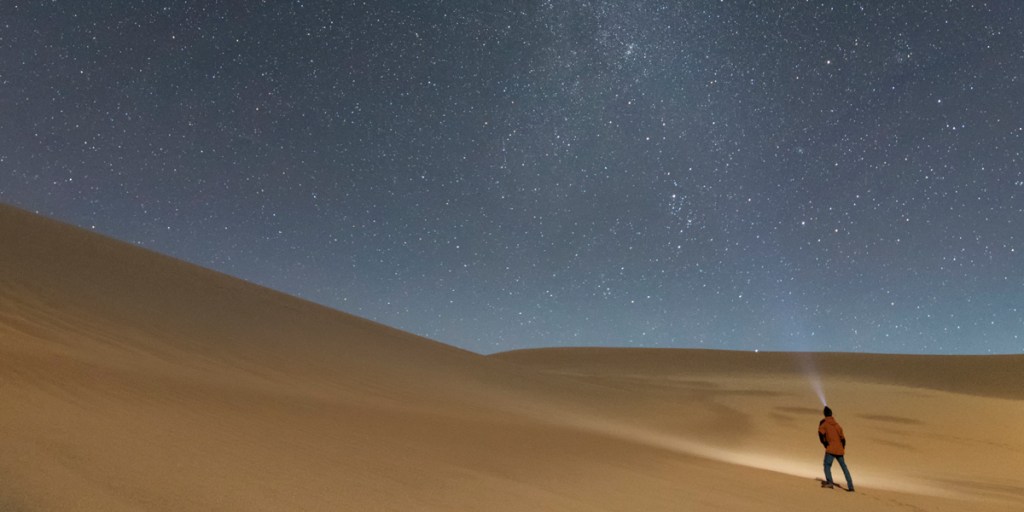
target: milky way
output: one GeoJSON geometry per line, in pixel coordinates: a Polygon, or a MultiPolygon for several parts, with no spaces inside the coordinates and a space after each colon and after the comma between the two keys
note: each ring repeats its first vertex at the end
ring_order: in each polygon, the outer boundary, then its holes
{"type": "Polygon", "coordinates": [[[0,200],[374,320],[482,353],[552,344],[927,353],[1019,353],[1024,351],[1024,3],[1016,1],[810,2],[545,1],[541,2],[13,1],[0,8],[0,200]]]}

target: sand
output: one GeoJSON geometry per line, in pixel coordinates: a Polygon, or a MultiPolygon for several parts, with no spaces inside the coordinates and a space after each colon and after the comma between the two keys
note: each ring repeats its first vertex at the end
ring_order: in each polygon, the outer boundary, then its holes
{"type": "Polygon", "coordinates": [[[716,351],[601,349],[547,349],[483,356],[402,332],[0,204],[0,511],[273,510],[442,511],[879,510],[1024,510],[1024,356],[922,357],[852,354],[760,354],[716,351]],[[819,488],[822,451],[815,434],[821,406],[804,373],[809,361],[821,374],[826,394],[849,438],[847,459],[858,489],[853,493],[819,488]]]}

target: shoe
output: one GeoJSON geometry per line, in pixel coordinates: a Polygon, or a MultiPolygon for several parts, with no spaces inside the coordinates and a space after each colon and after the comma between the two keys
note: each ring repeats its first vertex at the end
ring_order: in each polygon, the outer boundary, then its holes
{"type": "Polygon", "coordinates": [[[824,488],[832,489],[834,488],[834,484],[826,482],[822,482],[821,485],[824,488]]]}

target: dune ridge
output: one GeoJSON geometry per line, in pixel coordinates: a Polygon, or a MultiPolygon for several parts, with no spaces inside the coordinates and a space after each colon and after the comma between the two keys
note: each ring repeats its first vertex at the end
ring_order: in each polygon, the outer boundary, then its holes
{"type": "Polygon", "coordinates": [[[818,510],[825,504],[835,510],[1016,510],[1024,499],[1021,396],[1001,389],[1019,385],[1019,358],[953,358],[936,364],[890,356],[816,355],[827,391],[850,438],[850,464],[860,488],[853,494],[825,492],[813,481],[820,469],[820,450],[812,431],[821,409],[802,375],[775,355],[688,351],[543,350],[483,356],[323,307],[5,205],[0,207],[0,511],[71,510],[560,510],[818,510]],[[971,376],[942,385],[939,374],[971,376]]]}
{"type": "Polygon", "coordinates": [[[870,382],[886,383],[960,393],[1019,400],[1024,398],[1024,355],[984,355],[960,356],[836,353],[762,352],[740,351],[584,347],[580,348],[549,348],[518,350],[494,354],[493,357],[551,373],[588,375],[606,373],[624,374],[633,372],[647,376],[686,374],[743,374],[752,371],[765,375],[805,374],[810,370],[818,374],[870,382]]]}

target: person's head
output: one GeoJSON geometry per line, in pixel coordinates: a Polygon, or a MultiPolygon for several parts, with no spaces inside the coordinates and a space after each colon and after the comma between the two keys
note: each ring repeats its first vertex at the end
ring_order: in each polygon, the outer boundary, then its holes
{"type": "Polygon", "coordinates": [[[823,412],[825,417],[831,417],[832,415],[832,411],[830,407],[826,406],[825,405],[823,412]]]}

